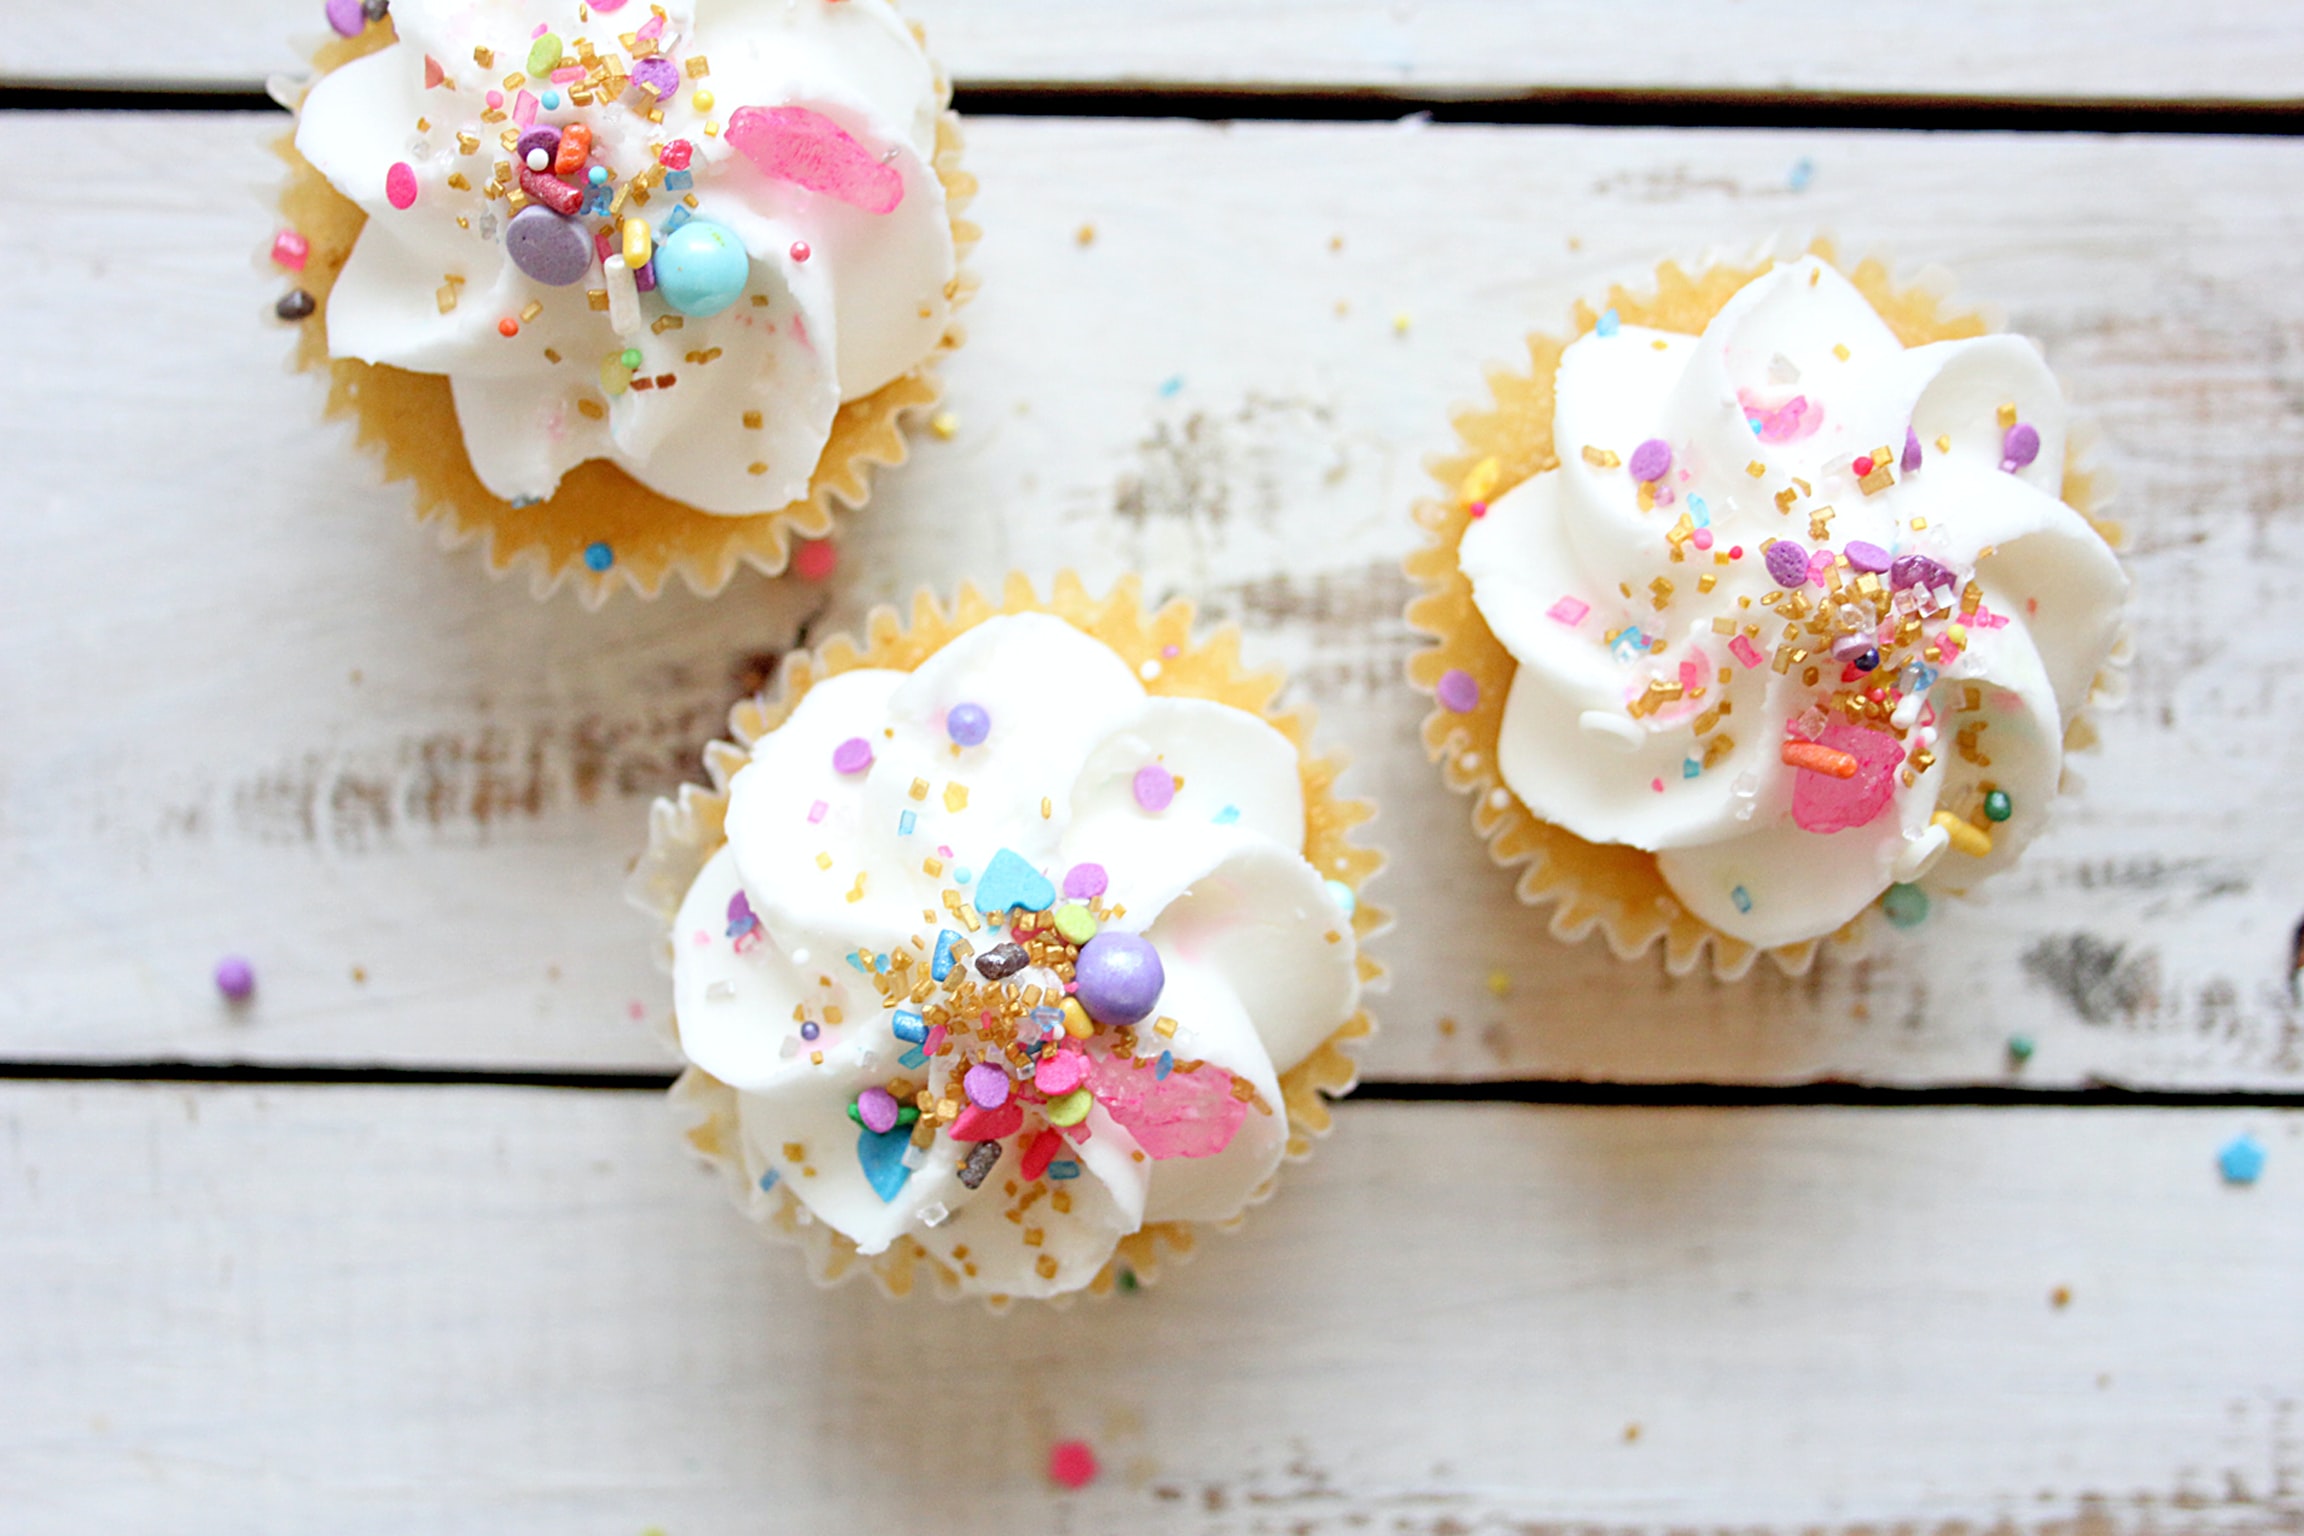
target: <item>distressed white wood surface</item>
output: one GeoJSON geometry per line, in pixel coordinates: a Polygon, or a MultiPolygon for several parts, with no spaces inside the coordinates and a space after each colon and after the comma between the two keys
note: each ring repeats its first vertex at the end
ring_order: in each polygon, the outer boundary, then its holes
{"type": "Polygon", "coordinates": [[[10,1530],[201,1533],[837,1532],[1452,1533],[1597,1529],[2281,1532],[2304,1522],[2303,1124],[2297,1116],[2181,1111],[1589,1111],[1346,1105],[1335,1134],[1250,1221],[1134,1297],[1011,1313],[808,1286],[791,1251],[762,1242],[684,1156],[655,1096],[482,1090],[0,1087],[0,1477],[10,1530]],[[1076,1497],[1042,1480],[1049,1444],[1087,1438],[1108,1470],[1076,1497]],[[2271,1148],[2259,1186],[2222,1186],[2214,1151],[2245,1127],[2271,1148]]]}
{"type": "Polygon", "coordinates": [[[263,246],[271,116],[171,119],[172,175],[151,174],[149,119],[21,114],[0,118],[0,141],[22,163],[75,165],[23,188],[22,218],[44,232],[40,300],[12,317],[24,373],[0,422],[13,499],[0,531],[11,596],[0,612],[0,1057],[650,1067],[661,1060],[632,1016],[665,1000],[617,887],[652,797],[691,773],[702,741],[805,616],[823,633],[919,586],[1076,566],[1099,586],[1130,569],[1244,627],[1252,657],[1287,668],[1357,765],[1346,787],[1379,798],[1392,864],[1374,893],[1399,919],[1379,953],[1394,977],[1367,1076],[2081,1083],[2293,1087],[2304,1067],[2288,958],[2304,891],[2304,829],[2292,792],[2304,697],[2289,616],[2304,565],[2304,203],[2266,193],[2304,172],[2304,144],[2266,141],[984,122],[972,129],[984,286],[949,384],[961,430],[883,480],[829,587],[746,579],[710,605],[680,595],[592,614],[486,581],[469,551],[443,557],[318,412],[318,386],[282,372],[263,246]],[[1857,966],[1722,986],[1558,944],[1509,895],[1413,742],[1422,703],[1399,682],[1408,509],[1448,416],[1522,332],[1660,255],[1821,226],[1945,265],[2040,338],[2121,475],[2139,594],[2134,698],[2083,771],[2090,785],[2012,877],[1857,966]],[[232,949],[256,959],[261,998],[240,1014],[218,1006],[207,970],[232,949]],[[2014,1031],[2038,1040],[2033,1063],[2011,1076],[2003,1047],[2014,1031]]]}
{"type": "MultiPolygon", "coordinates": [[[[1873,0],[1861,6],[1823,7],[1792,0],[1613,0],[1603,7],[1572,0],[952,0],[902,0],[960,81],[1327,87],[1489,95],[1541,88],[1839,92],[2067,98],[2292,98],[2304,96],[2304,20],[2283,0],[2214,0],[2180,7],[2157,0],[1873,0]]],[[[291,42],[324,33],[320,0],[225,0],[190,13],[170,0],[106,0],[104,4],[57,8],[12,7],[0,17],[0,79],[21,81],[221,83],[246,86],[302,62],[291,42]]]]}

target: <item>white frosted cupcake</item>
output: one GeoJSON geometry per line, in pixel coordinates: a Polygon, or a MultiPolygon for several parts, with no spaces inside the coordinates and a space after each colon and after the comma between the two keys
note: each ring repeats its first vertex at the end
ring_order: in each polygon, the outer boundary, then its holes
{"type": "Polygon", "coordinates": [[[1270,1190],[1284,1155],[1303,1153],[1328,1120],[1319,1095],[1350,1084],[1341,1044],[1367,1032],[1357,937],[1378,920],[1355,894],[1379,861],[1344,837],[1368,812],[1329,795],[1336,764],[1304,754],[1305,720],[1266,713],[1275,681],[1238,674],[1229,638],[1194,646],[1182,604],[1145,619],[1129,586],[1098,603],[1065,578],[1047,604],[1013,581],[1002,613],[965,590],[951,618],[922,598],[906,635],[883,610],[865,652],[839,642],[785,663],[781,700],[738,710],[735,747],[708,755],[716,785],[658,805],[635,894],[667,916],[677,1044],[691,1066],[675,1093],[697,1113],[696,1144],[726,1167],[751,1212],[808,1246],[821,1279],[869,1268],[898,1293],[924,1263],[946,1289],[999,1299],[1109,1288],[1120,1266],[1148,1274],[1156,1235],[1186,1247],[1191,1223],[1230,1223],[1270,1190]]]}
{"type": "Polygon", "coordinates": [[[902,458],[897,413],[935,398],[930,359],[958,342],[959,253],[975,232],[956,217],[973,184],[959,172],[946,84],[887,0],[700,0],[632,8],[569,0],[400,0],[385,22],[332,46],[300,104],[285,205],[313,302],[301,360],[332,367],[332,410],[349,410],[454,541],[485,534],[493,567],[527,564],[545,588],[572,576],[594,600],[620,585],[652,594],[670,571],[713,591],[742,563],[781,570],[793,535],[825,534],[832,503],[862,504],[869,464],[902,458]]]}
{"type": "Polygon", "coordinates": [[[1411,678],[1436,696],[1425,732],[1501,863],[1523,864],[1522,898],[1558,904],[1555,926],[1570,934],[1600,926],[1627,956],[1663,940],[1676,970],[1710,947],[1716,970],[1733,976],[1765,949],[1792,971],[1878,906],[1906,926],[1925,917],[1931,893],[1960,892],[2014,861],[2044,825],[2061,790],[2066,749],[2089,738],[2080,714],[2116,656],[2128,583],[2092,508],[2062,393],[2033,342],[1939,315],[1928,293],[1894,293],[1876,265],[1848,276],[1814,256],[1687,277],[1667,266],[1652,299],[1618,292],[1569,345],[1535,337],[1536,376],[1496,380],[1498,410],[1458,422],[1469,449],[1440,467],[1456,498],[1422,512],[1437,539],[1409,563],[1426,590],[1410,619],[1441,642],[1413,659],[1411,678]]]}

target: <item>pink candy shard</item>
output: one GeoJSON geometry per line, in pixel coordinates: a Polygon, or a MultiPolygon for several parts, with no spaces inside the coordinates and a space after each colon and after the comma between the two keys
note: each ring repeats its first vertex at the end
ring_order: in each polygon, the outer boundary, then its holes
{"type": "Polygon", "coordinates": [[[1888,808],[1896,785],[1895,772],[1906,756],[1903,748],[1887,733],[1839,721],[1824,728],[1815,738],[1819,745],[1854,756],[1858,765],[1855,775],[1845,780],[1814,772],[1794,773],[1793,817],[1797,825],[1812,833],[1827,834],[1868,824],[1888,808]]]}
{"type": "Polygon", "coordinates": [[[1728,647],[1731,654],[1747,669],[1759,667],[1764,659],[1762,655],[1747,637],[1740,634],[1730,640],[1728,647]]]}
{"type": "Polygon", "coordinates": [[[1152,1062],[1102,1055],[1094,1057],[1089,1083],[1093,1095],[1115,1122],[1130,1132],[1146,1155],[1154,1160],[1207,1157],[1221,1153],[1230,1145],[1247,1115],[1248,1105],[1232,1094],[1233,1073],[1210,1064],[1192,1072],[1176,1070],[1161,1078],[1152,1062]]]}
{"type": "Polygon", "coordinates": [[[877,215],[893,211],[903,198],[902,175],[891,165],[885,164],[829,118],[808,108],[787,106],[771,108],[740,107],[730,116],[723,137],[767,176],[796,184],[877,215]]]}
{"type": "Polygon", "coordinates": [[[1562,596],[1548,611],[1548,616],[1558,622],[1570,627],[1580,624],[1590,611],[1590,605],[1572,596],[1562,596]]]}

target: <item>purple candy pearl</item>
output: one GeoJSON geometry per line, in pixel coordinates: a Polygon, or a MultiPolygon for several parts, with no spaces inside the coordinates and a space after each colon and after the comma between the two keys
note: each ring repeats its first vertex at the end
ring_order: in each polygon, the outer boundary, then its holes
{"type": "Polygon", "coordinates": [[[1866,541],[1851,541],[1843,547],[1843,551],[1853,569],[1866,573],[1879,573],[1890,569],[1891,560],[1887,551],[1866,541]]]}
{"type": "Polygon", "coordinates": [[[813,1021],[807,1021],[802,1024],[800,1032],[802,1038],[807,1041],[815,1041],[821,1033],[820,1026],[813,1021]]]}
{"type": "Polygon", "coordinates": [[[1173,801],[1175,793],[1175,781],[1173,775],[1159,764],[1147,764],[1137,770],[1132,782],[1133,796],[1139,806],[1147,812],[1157,813],[1165,810],[1173,801]]]}
{"type": "Polygon", "coordinates": [[[1916,586],[1932,591],[1954,583],[1954,573],[1943,564],[1915,553],[1895,558],[1890,569],[1892,589],[1900,590],[1916,586]]]}
{"type": "Polygon", "coordinates": [[[964,1074],[963,1087],[970,1102],[979,1108],[987,1110],[997,1109],[1006,1103],[1010,1094],[1010,1079],[1002,1069],[988,1062],[979,1062],[964,1074]]]}
{"type": "Polygon", "coordinates": [[[567,286],[581,281],[592,268],[594,252],[591,240],[579,225],[539,204],[533,204],[516,213],[506,227],[504,239],[507,256],[526,276],[549,286],[567,286]]]}
{"type": "Polygon", "coordinates": [[[1651,438],[1640,443],[1633,451],[1629,460],[1630,473],[1635,481],[1645,483],[1660,480],[1671,468],[1673,456],[1669,445],[1661,439],[1651,438]]]}
{"type": "Polygon", "coordinates": [[[233,954],[220,960],[215,968],[214,979],[219,992],[231,1002],[242,1002],[252,995],[255,983],[252,965],[246,958],[233,954]]]}
{"type": "Polygon", "coordinates": [[[1108,887],[1108,874],[1100,864],[1085,862],[1072,866],[1066,873],[1063,883],[1063,894],[1068,898],[1078,900],[1091,900],[1103,894],[1108,887]]]}
{"type": "Polygon", "coordinates": [[[861,737],[852,737],[842,742],[834,749],[832,760],[835,771],[844,775],[855,774],[869,768],[873,761],[873,753],[868,741],[861,737]]]}
{"type": "Polygon", "coordinates": [[[670,61],[662,58],[649,58],[638,61],[632,68],[632,79],[635,86],[653,88],[658,106],[668,103],[678,89],[681,77],[678,67],[670,61]]]}
{"type": "Polygon", "coordinates": [[[521,134],[516,143],[516,159],[520,165],[526,165],[531,151],[540,148],[544,150],[549,158],[556,156],[562,135],[558,128],[547,125],[534,125],[521,134]]]}
{"type": "Polygon", "coordinates": [[[1922,462],[1922,449],[1914,429],[1908,426],[1900,462],[1900,469],[1907,474],[1919,468],[1922,462]]]}
{"type": "Polygon", "coordinates": [[[367,22],[361,0],[325,0],[325,15],[331,27],[340,35],[347,37],[358,37],[365,29],[367,22]]]}
{"type": "Polygon", "coordinates": [[[988,738],[990,727],[989,713],[980,705],[969,701],[951,706],[946,718],[947,733],[953,742],[964,747],[979,745],[988,738]]]}
{"type": "Polygon", "coordinates": [[[1452,712],[1460,714],[1467,713],[1477,707],[1480,695],[1478,683],[1470,674],[1460,669],[1451,669],[1443,674],[1437,684],[1436,697],[1443,706],[1452,712]]]}
{"type": "Polygon", "coordinates": [[[2004,438],[2002,468],[2008,470],[2019,470],[2033,462],[2039,454],[2040,440],[2037,429],[2028,423],[2020,422],[2008,430],[2004,438]]]}
{"type": "Polygon", "coordinates": [[[1139,935],[1110,930],[1100,931],[1079,951],[1075,965],[1075,996],[1093,1020],[1110,1028],[1134,1024],[1154,1011],[1164,987],[1164,969],[1156,949],[1139,935]]]}
{"type": "Polygon", "coordinates": [[[1786,540],[1779,540],[1771,545],[1764,554],[1765,564],[1772,578],[1782,587],[1796,589],[1806,584],[1809,578],[1809,553],[1799,544],[1786,540]]]}
{"type": "Polygon", "coordinates": [[[899,1119],[900,1107],[894,1096],[884,1087],[872,1087],[863,1091],[856,1101],[859,1117],[866,1128],[877,1134],[886,1133],[895,1127],[899,1119]]]}

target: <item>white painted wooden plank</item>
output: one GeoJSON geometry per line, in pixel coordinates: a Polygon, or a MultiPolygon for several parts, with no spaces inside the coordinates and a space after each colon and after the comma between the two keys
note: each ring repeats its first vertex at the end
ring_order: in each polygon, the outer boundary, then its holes
{"type": "Polygon", "coordinates": [[[2039,1041],[2023,1081],[2285,1086],[2304,1075],[2289,939],[2304,904],[2304,828],[2290,787],[2304,674],[2290,627],[2304,544],[2292,488],[2304,480],[2304,204],[2264,194],[2304,170],[2304,145],[2279,142],[986,122],[975,127],[984,286],[950,382],[961,431],[886,479],[829,589],[747,579],[711,605],[678,596],[592,615],[487,583],[469,552],[442,558],[318,412],[315,385],[281,373],[262,247],[269,119],[171,119],[175,176],[150,175],[151,118],[24,115],[0,118],[0,141],[24,163],[74,162],[72,181],[29,184],[23,217],[45,234],[41,300],[15,317],[22,371],[0,423],[14,499],[0,531],[12,591],[0,624],[0,1056],[625,1066],[659,1060],[627,1012],[665,996],[615,888],[652,796],[688,772],[746,669],[822,603],[819,634],[919,585],[1076,565],[1099,586],[1130,569],[1245,626],[1256,659],[1294,668],[1396,856],[1376,895],[1401,918],[1378,952],[1395,977],[1370,1075],[1968,1081],[2002,1076],[2011,1032],[2039,1041]],[[1518,334],[1660,255],[1824,225],[1948,265],[2042,338],[2122,475],[2140,597],[2134,704],[2109,720],[2087,795],[1987,899],[1892,941],[1871,965],[1722,986],[1556,944],[1510,897],[1416,747],[1398,574],[1424,458],[1518,334]],[[217,1006],[206,970],[232,948],[257,959],[261,1001],[243,1016],[217,1006]]]}
{"type": "Polygon", "coordinates": [[[0,1087],[0,1506],[22,1531],[442,1533],[828,1531],[1294,1533],[1809,1529],[2275,1532],[2304,1522],[2304,1122],[2229,1112],[1723,1112],[1356,1106],[1277,1198],[1146,1291],[1050,1313],[813,1290],[790,1251],[761,1242],[685,1158],[656,1096],[476,1090],[183,1090],[0,1087]],[[1077,1497],[1042,1481],[1051,1442],[1087,1438],[1108,1474],[1077,1497]],[[2214,1153],[2244,1127],[2270,1148],[2259,1186],[2222,1186],[2214,1153]]]}
{"type": "MultiPolygon", "coordinates": [[[[1793,91],[2069,98],[2294,98],[2304,94],[2304,21],[2282,0],[2217,0],[2177,7],[2151,0],[1887,0],[1830,9],[1790,0],[1615,0],[1603,9],[1572,0],[1058,0],[904,0],[947,68],[962,82],[1323,86],[1440,94],[1501,94],[1533,89],[1793,91]]],[[[324,30],[318,0],[232,0],[200,8],[197,22],[171,0],[107,0],[106,4],[0,13],[0,79],[21,81],[226,83],[244,86],[297,67],[324,30]]]]}

